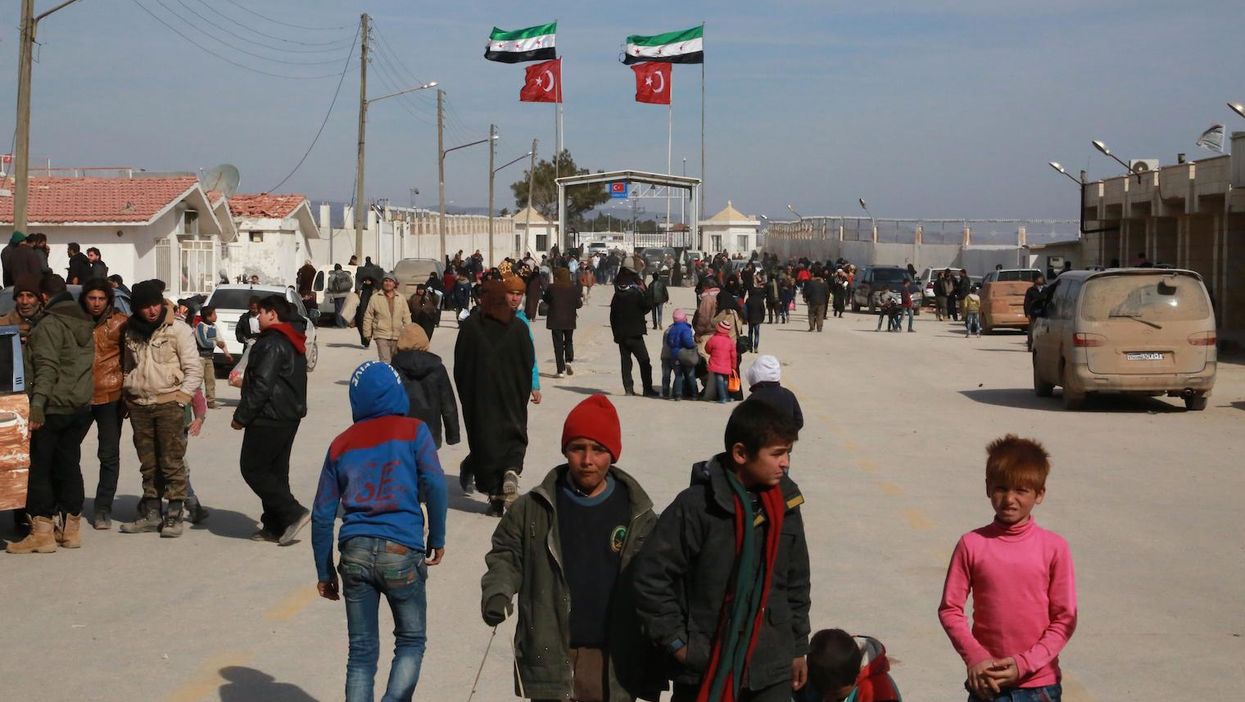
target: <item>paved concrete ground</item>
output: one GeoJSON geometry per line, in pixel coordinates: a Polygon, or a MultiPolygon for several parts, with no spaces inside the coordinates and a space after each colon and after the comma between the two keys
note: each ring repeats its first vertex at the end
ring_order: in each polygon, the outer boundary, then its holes
{"type": "MultiPolygon", "coordinates": [[[[1076,561],[1081,618],[1064,658],[1066,700],[1231,699],[1245,684],[1244,529],[1238,508],[1245,484],[1239,469],[1245,402],[1245,369],[1224,363],[1209,410],[1192,414],[1165,400],[1095,402],[1086,413],[1064,413],[1058,401],[1034,398],[1022,336],[1009,334],[965,341],[952,325],[921,315],[916,334],[873,333],[874,318],[851,314],[817,334],[806,333],[802,314],[786,326],[765,326],[760,348],[784,360],[784,382],[799,394],[808,423],[793,459],[793,474],[807,497],[804,513],[813,561],[813,628],[837,626],[878,636],[898,661],[893,672],[908,701],[961,699],[962,666],[939,628],[936,612],[946,561],[958,536],[992,518],[983,485],[985,443],[1006,431],[1043,439],[1055,458],[1046,502],[1035,512],[1040,523],[1067,536],[1076,561]]],[[[287,548],[247,541],[260,507],[237,473],[239,434],[228,429],[229,409],[214,411],[202,437],[191,441],[192,482],[214,515],[179,540],[87,530],[81,551],[23,557],[0,554],[0,687],[6,700],[340,700],[346,655],[344,608],[316,597],[309,541],[287,548]]],[[[581,315],[574,378],[554,380],[548,333],[535,325],[545,402],[531,411],[526,487],[561,460],[557,443],[566,411],[590,392],[609,392],[620,410],[625,440],[620,465],[639,477],[660,507],[686,485],[689,465],[718,451],[729,406],[620,397],[617,354],[606,326],[608,291],[598,288],[581,315]]],[[[479,580],[494,520],[483,515],[483,502],[461,496],[453,486],[446,562],[430,571],[429,644],[417,699],[465,700],[490,636],[479,615],[479,580]]],[[[349,422],[346,379],[352,368],[375,353],[359,349],[354,331],[325,330],[321,338],[321,362],[311,379],[310,409],[294,452],[291,482],[299,498],[310,504],[326,446],[349,422]]],[[[502,625],[484,669],[477,700],[511,699],[511,622],[502,625]]],[[[128,430],[124,437],[119,518],[130,518],[139,482],[128,430]]],[[[448,319],[433,339],[433,350],[451,358],[456,325],[448,319]]],[[[440,452],[452,486],[466,444],[440,452]]],[[[93,432],[83,447],[89,496],[96,477],[93,432]]],[[[386,679],[390,638],[385,634],[379,680],[386,679]]],[[[673,301],[691,307],[691,291],[676,290],[673,301]]],[[[231,405],[236,389],[221,392],[231,405]]]]}

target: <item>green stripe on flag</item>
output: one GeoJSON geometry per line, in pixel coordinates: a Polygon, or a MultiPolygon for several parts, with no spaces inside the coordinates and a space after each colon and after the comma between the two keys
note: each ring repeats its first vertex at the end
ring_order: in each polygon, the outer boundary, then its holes
{"type": "Polygon", "coordinates": [[[703,26],[698,26],[690,29],[649,36],[641,35],[628,35],[625,43],[640,46],[657,46],[694,40],[703,38],[703,26]]]}
{"type": "Polygon", "coordinates": [[[556,34],[556,23],[541,25],[510,31],[504,30],[494,27],[490,35],[490,41],[514,41],[533,38],[540,36],[556,34]]]}

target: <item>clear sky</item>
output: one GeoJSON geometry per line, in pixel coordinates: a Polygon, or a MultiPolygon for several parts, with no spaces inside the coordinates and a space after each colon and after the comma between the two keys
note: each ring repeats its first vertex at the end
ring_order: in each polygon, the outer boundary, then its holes
{"type": "MultiPolygon", "coordinates": [[[[500,128],[499,164],[524,153],[535,136],[545,157],[553,150],[553,106],[518,103],[524,68],[485,61],[482,55],[491,26],[513,29],[558,19],[557,47],[564,60],[565,143],[580,164],[595,169],[665,170],[666,109],[633,102],[633,73],[618,61],[625,35],[661,33],[706,22],[708,211],[716,211],[729,198],[745,212],[781,217],[790,201],[803,214],[861,214],[855,200],[863,195],[876,217],[1076,217],[1076,187],[1045,165],[1052,159],[1097,178],[1117,174],[1119,166],[1092,150],[1090,139],[1100,138],[1124,158],[1210,157],[1192,142],[1214,122],[1245,131],[1245,121],[1228,111],[1224,102],[1245,100],[1243,27],[1240,0],[1139,1],[879,0],[872,2],[473,2],[296,0],[83,0],[41,22],[34,75],[32,158],[62,166],[128,165],[155,170],[199,170],[227,161],[240,167],[243,192],[267,191],[287,175],[307,149],[328,109],[362,10],[372,15],[383,43],[371,67],[368,92],[374,97],[432,79],[441,82],[451,107],[447,146],[485,137],[491,122],[500,128]],[[289,76],[331,75],[309,81],[261,75],[209,55],[152,18],[140,4],[197,42],[246,67],[289,76]]],[[[419,187],[418,206],[436,206],[436,138],[433,90],[372,104],[368,130],[367,196],[408,205],[410,188],[419,187]]],[[[347,69],[336,106],[311,156],[281,190],[321,199],[350,200],[354,175],[358,82],[357,59],[347,69]]],[[[699,66],[674,67],[674,172],[699,173],[699,66]]],[[[3,0],[0,14],[0,135],[13,134],[20,1],[3,0]]],[[[487,151],[477,146],[449,155],[446,196],[457,206],[486,204],[487,151]]],[[[523,172],[517,164],[498,176],[498,206],[513,205],[507,184],[523,172]]],[[[55,0],[37,0],[37,12],[49,9],[55,0]]]]}

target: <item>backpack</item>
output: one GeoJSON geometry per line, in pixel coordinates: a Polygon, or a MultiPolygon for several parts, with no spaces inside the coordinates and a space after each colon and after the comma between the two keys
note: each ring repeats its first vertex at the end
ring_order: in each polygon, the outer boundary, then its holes
{"type": "Polygon", "coordinates": [[[340,294],[350,292],[353,287],[350,274],[343,270],[336,270],[331,272],[328,284],[328,289],[330,293],[340,294]]]}

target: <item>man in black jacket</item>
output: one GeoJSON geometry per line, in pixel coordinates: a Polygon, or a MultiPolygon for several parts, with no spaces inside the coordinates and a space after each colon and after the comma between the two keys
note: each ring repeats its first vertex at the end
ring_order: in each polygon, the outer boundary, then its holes
{"type": "Polygon", "coordinates": [[[808,307],[809,331],[822,331],[830,294],[828,285],[820,275],[815,273],[813,277],[804,284],[804,297],[808,307]]]}
{"type": "Polygon", "coordinates": [[[620,351],[622,381],[627,395],[636,395],[632,373],[632,355],[639,364],[644,396],[649,397],[661,397],[653,386],[651,361],[644,342],[647,326],[646,315],[652,306],[642,287],[638,274],[628,268],[622,268],[615,281],[615,292],[610,305],[610,322],[614,340],[620,351]]]}
{"type": "Polygon", "coordinates": [[[310,520],[310,512],[297,501],[289,489],[289,462],[293,444],[302,418],[306,415],[307,368],[304,333],[290,324],[294,313],[291,305],[282,296],[272,295],[260,301],[258,318],[261,332],[250,352],[241,390],[241,395],[231,426],[236,430],[245,429],[240,454],[240,467],[243,478],[261,500],[263,506],[262,527],[252,539],[276,542],[283,547],[292,544],[300,531],[310,520]]]}
{"type": "Polygon", "coordinates": [[[639,624],[651,642],[667,653],[675,664],[673,702],[692,702],[701,691],[711,700],[731,698],[741,702],[787,702],[806,683],[810,600],[809,557],[799,507],[805,500],[787,474],[791,448],[798,434],[790,416],[766,403],[749,399],[734,409],[725,431],[725,452],[693,467],[692,482],[662,514],[635,562],[633,586],[639,624]]]}
{"type": "Polygon", "coordinates": [[[67,271],[66,282],[72,285],[81,285],[91,277],[91,263],[87,256],[82,253],[79,244],[75,242],[72,242],[67,245],[67,251],[69,262],[67,271]]]}

